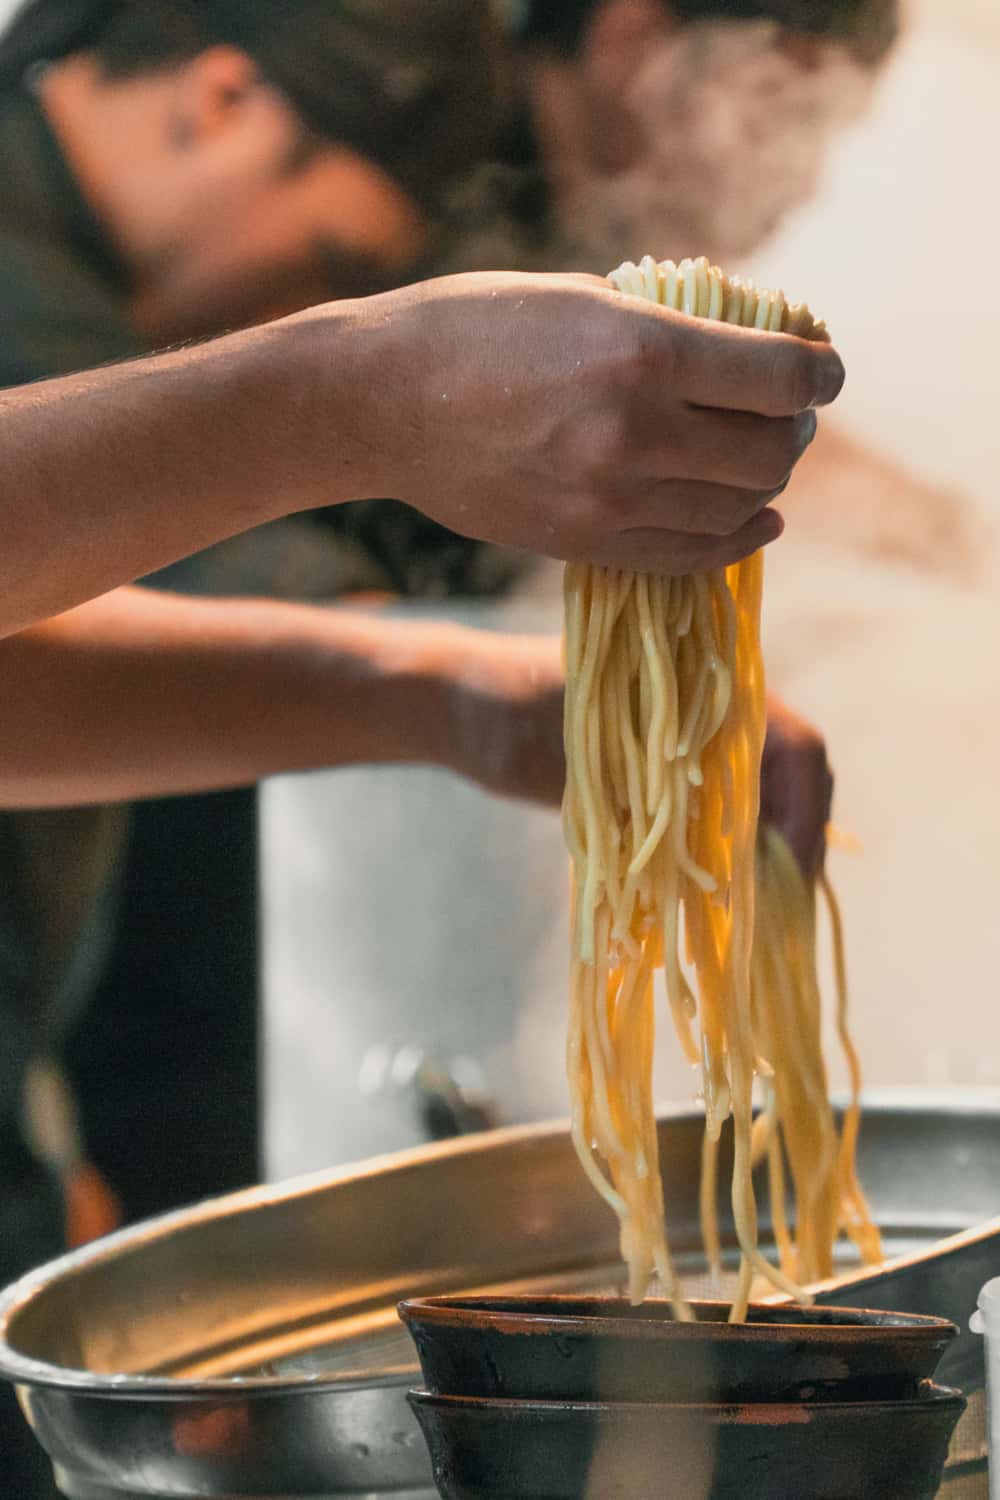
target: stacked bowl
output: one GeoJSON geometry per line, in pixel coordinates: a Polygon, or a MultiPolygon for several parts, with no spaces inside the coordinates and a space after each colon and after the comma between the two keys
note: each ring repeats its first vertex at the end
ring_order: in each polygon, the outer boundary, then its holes
{"type": "Polygon", "coordinates": [[[729,1324],[726,1303],[693,1302],[694,1322],[677,1322],[668,1302],[648,1301],[637,1308],[617,1299],[549,1297],[435,1297],[404,1302],[399,1311],[417,1346],[424,1384],[409,1397],[429,1448],[437,1487],[444,1500],[712,1500],[930,1500],[938,1490],[950,1438],[965,1405],[961,1394],[931,1383],[939,1360],[957,1331],[951,1323],[931,1318],[847,1309],[752,1306],[745,1324],[729,1324]]]}

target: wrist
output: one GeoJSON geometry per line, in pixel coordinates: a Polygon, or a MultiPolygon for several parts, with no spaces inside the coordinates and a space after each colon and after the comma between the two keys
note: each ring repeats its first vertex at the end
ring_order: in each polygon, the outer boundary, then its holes
{"type": "Polygon", "coordinates": [[[442,763],[465,778],[482,784],[490,781],[490,761],[497,748],[496,723],[496,704],[499,688],[495,647],[496,641],[489,632],[455,626],[450,629],[439,659],[438,668],[444,715],[442,730],[442,763]]]}
{"type": "MultiPolygon", "coordinates": [[[[464,632],[438,623],[388,617],[380,612],[331,609],[320,627],[320,691],[332,723],[329,730],[320,729],[320,738],[329,746],[328,734],[339,733],[348,749],[342,760],[361,763],[430,764],[456,771],[463,769],[462,757],[456,748],[455,683],[461,673],[462,648],[459,639],[464,632]]],[[[314,763],[322,764],[323,749],[316,745],[314,763]]]]}
{"type": "Polygon", "coordinates": [[[450,768],[493,792],[556,805],[562,796],[564,769],[562,749],[563,675],[559,642],[554,638],[499,635],[483,630],[456,631],[447,686],[449,713],[448,747],[450,768]]]}
{"type": "MultiPolygon", "coordinates": [[[[330,303],[292,316],[280,324],[284,339],[283,377],[297,413],[302,419],[308,490],[303,509],[373,498],[400,498],[402,476],[392,456],[393,440],[407,423],[399,366],[385,296],[330,303]]],[[[276,514],[288,510],[279,500],[276,514]]]]}
{"type": "Polygon", "coordinates": [[[498,699],[506,697],[506,686],[502,681],[502,653],[493,634],[446,622],[385,621],[389,627],[379,649],[379,674],[393,703],[391,740],[401,748],[392,758],[434,765],[479,782],[490,782],[490,763],[498,748],[498,699]]]}

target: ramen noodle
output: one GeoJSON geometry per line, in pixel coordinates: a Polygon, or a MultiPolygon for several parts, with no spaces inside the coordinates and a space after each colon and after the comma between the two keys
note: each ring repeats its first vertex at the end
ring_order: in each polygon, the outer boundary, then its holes
{"type": "MultiPolygon", "coordinates": [[[[848,1228],[862,1236],[870,1225],[853,1169],[856,1120],[836,1146],[820,1052],[803,1067],[777,1004],[757,999],[751,973],[760,764],[765,728],[764,678],[759,629],[763,567],[760,553],[724,570],[668,579],[574,563],[565,568],[565,607],[567,780],[563,820],[574,873],[568,1065],[574,1143],[593,1185],[618,1214],[631,1299],[640,1301],[655,1274],[681,1317],[689,1316],[669,1250],[652,1093],[654,973],[663,969],[674,1026],[685,1055],[701,1068],[706,1114],[706,1199],[713,1184],[715,1150],[725,1118],[733,1118],[732,1207],[741,1265],[732,1316],[743,1317],[754,1276],[797,1296],[801,1272],[826,1263],[844,1193],[853,1208],[848,1228]],[[776,1217],[781,1263],[773,1266],[759,1250],[752,1172],[754,1151],[767,1150],[773,1188],[783,1187],[782,1148],[790,1154],[795,1190],[808,1179],[808,1144],[815,1136],[832,1155],[793,1241],[783,1217],[783,1190],[776,1217]],[[765,1079],[765,1125],[754,1132],[754,1079],[765,1079]],[[777,1029],[781,1034],[774,1061],[766,1053],[777,1029]]],[[[807,308],[723,274],[704,260],[657,263],[646,256],[638,267],[628,262],[610,277],[618,289],[693,315],[820,340],[827,334],[807,308]]],[[[755,975],[782,961],[774,944],[760,948],[755,975]]],[[[714,1213],[702,1214],[711,1258],[719,1259],[714,1213]]],[[[811,939],[795,926],[796,955],[806,965],[811,939]]],[[[819,1022],[814,976],[800,993],[819,1022]]]]}

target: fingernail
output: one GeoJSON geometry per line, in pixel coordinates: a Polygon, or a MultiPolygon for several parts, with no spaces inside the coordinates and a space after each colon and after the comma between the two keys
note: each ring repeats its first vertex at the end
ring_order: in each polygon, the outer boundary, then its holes
{"type": "Polygon", "coordinates": [[[764,539],[764,544],[770,543],[780,537],[783,532],[785,524],[784,519],[780,512],[768,506],[759,514],[758,519],[764,539]]]}
{"type": "Polygon", "coordinates": [[[846,371],[842,361],[835,351],[829,349],[820,360],[816,394],[811,404],[814,408],[832,403],[840,394],[846,377],[846,371]]]}

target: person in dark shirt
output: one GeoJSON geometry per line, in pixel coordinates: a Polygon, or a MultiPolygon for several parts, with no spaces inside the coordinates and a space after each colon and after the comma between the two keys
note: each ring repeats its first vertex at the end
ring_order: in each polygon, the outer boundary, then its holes
{"type": "MultiPolygon", "coordinates": [[[[400,281],[435,248],[450,190],[486,151],[494,122],[494,41],[485,5],[425,0],[362,8],[310,0],[279,9],[260,0],[147,0],[33,0],[0,48],[0,308],[0,384],[12,385],[128,357],[165,343],[251,322],[332,293],[346,295],[400,281]]],[[[255,792],[243,789],[122,805],[15,811],[0,815],[0,980],[5,998],[39,1045],[59,1055],[76,1097],[86,1147],[130,1219],[251,1181],[258,1175],[256,876],[255,792]]],[[[510,563],[410,512],[363,509],[357,531],[331,512],[330,532],[357,541],[393,586],[407,585],[417,557],[427,591],[489,587],[510,563]]],[[[4,1239],[3,1280],[60,1247],[62,1204],[23,1140],[15,1092],[0,1096],[0,1163],[23,1233],[4,1239]]],[[[194,583],[206,593],[233,585],[208,556],[198,562],[194,583]]]]}
{"type": "MultiPolygon", "coordinates": [[[[485,6],[422,0],[350,8],[327,0],[297,0],[294,19],[261,0],[145,0],[32,0],[0,45],[0,151],[9,168],[0,182],[0,297],[4,313],[0,381],[10,384],[134,355],[144,348],[297,305],[321,284],[342,293],[399,279],[433,246],[450,190],[489,148],[498,94],[494,36],[485,6]]],[[[256,1177],[256,852],[254,792],[246,789],[124,806],[21,810],[0,816],[0,859],[8,876],[0,917],[7,992],[23,994],[22,1013],[45,1017],[45,1041],[60,1051],[79,1103],[83,1136],[130,1218],[256,1177]]],[[[426,591],[467,589],[484,548],[410,512],[379,504],[362,532],[364,553],[394,570],[403,534],[408,567],[422,556],[426,591]]],[[[208,554],[197,561],[194,584],[202,592],[219,592],[233,583],[208,554]]]]}

